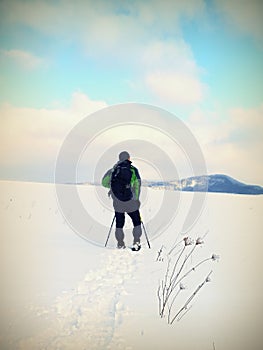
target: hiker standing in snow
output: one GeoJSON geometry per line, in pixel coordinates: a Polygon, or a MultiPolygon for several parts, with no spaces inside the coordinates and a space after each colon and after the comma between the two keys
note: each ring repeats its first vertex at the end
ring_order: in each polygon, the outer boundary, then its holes
{"type": "Polygon", "coordinates": [[[140,203],[139,199],[140,193],[141,181],[138,169],[133,166],[128,152],[124,151],[119,154],[119,161],[115,164],[113,168],[107,171],[102,180],[102,185],[107,188],[110,188],[109,194],[113,199],[113,206],[115,211],[116,227],[115,236],[117,240],[117,248],[121,249],[125,248],[123,227],[125,222],[125,212],[129,215],[132,220],[134,228],[133,229],[133,237],[134,237],[132,249],[137,251],[141,249],[140,238],[142,234],[140,211],[139,213],[140,203]]]}

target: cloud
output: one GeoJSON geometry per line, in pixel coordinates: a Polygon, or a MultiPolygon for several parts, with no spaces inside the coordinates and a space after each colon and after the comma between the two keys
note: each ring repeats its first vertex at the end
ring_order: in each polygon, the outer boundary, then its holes
{"type": "MultiPolygon", "coordinates": [[[[63,173],[67,179],[68,170],[72,171],[72,162],[70,156],[77,157],[78,165],[76,170],[78,178],[84,181],[88,179],[92,180],[93,173],[99,163],[102,172],[115,163],[119,152],[124,149],[128,149],[133,158],[141,159],[142,163],[143,174],[150,179],[159,174],[156,167],[162,167],[164,178],[173,179],[178,174],[181,178],[186,171],[193,172],[192,164],[182,151],[183,143],[187,143],[186,139],[182,137],[182,133],[186,133],[186,138],[192,137],[183,129],[179,128],[177,122],[172,120],[169,113],[165,111],[159,111],[154,108],[149,108],[145,105],[120,105],[116,108],[104,109],[107,105],[102,101],[92,101],[82,93],[78,92],[73,95],[70,106],[66,109],[43,109],[19,108],[9,105],[2,105],[0,109],[1,117],[0,142],[0,156],[1,178],[9,178],[21,179],[21,170],[24,174],[23,179],[42,181],[52,181],[56,163],[56,159],[63,144],[70,145],[66,152],[62,153],[63,173]],[[180,130],[178,142],[167,136],[166,130],[180,130]],[[85,119],[90,113],[101,110],[101,114],[96,114],[94,119],[85,119]],[[176,159],[176,166],[172,166],[172,158],[176,159]],[[104,157],[105,163],[99,161],[104,157]]],[[[187,144],[189,154],[193,152],[187,144]]]]}
{"type": "Polygon", "coordinates": [[[0,4],[0,11],[6,15],[2,19],[11,25],[18,24],[23,25],[53,38],[78,43],[83,47],[88,57],[93,57],[100,60],[116,61],[120,64],[137,61],[146,46],[151,42],[152,38],[159,39],[181,37],[180,20],[188,18],[192,19],[203,14],[205,10],[205,2],[201,0],[188,0],[186,4],[179,0],[150,0],[146,2],[138,0],[133,1],[109,0],[99,0],[95,2],[91,0],[82,0],[74,1],[62,0],[58,2],[42,1],[21,1],[15,0],[11,1],[3,0],[0,4]]]}
{"type": "Polygon", "coordinates": [[[165,31],[178,31],[178,24],[182,16],[185,18],[193,18],[202,14],[205,10],[205,2],[202,0],[188,0],[186,4],[180,0],[150,0],[146,2],[139,0],[130,1],[114,0],[98,0],[95,2],[92,0],[76,0],[74,3],[68,0],[62,0],[58,2],[43,1],[26,1],[14,0],[11,2],[7,0],[2,0],[1,5],[2,13],[6,13],[4,20],[13,23],[20,23],[50,35],[61,36],[69,38],[73,35],[82,40],[86,39],[88,43],[94,34],[96,38],[99,32],[101,41],[96,45],[105,45],[109,41],[123,40],[123,35],[131,40],[138,43],[144,40],[150,33],[151,37],[154,31],[157,36],[165,31]],[[141,35],[137,36],[138,28],[141,35]]]}
{"type": "Polygon", "coordinates": [[[194,104],[202,101],[205,95],[207,88],[201,81],[201,75],[203,72],[197,65],[190,49],[183,40],[178,40],[176,41],[156,42],[146,47],[142,59],[144,73],[145,85],[149,88],[152,93],[162,101],[177,104],[194,104]]]}
{"type": "Polygon", "coordinates": [[[227,111],[224,120],[220,115],[214,114],[199,110],[194,113],[188,121],[188,125],[198,140],[203,150],[209,171],[213,173],[226,173],[239,179],[248,182],[254,182],[263,185],[263,181],[262,177],[263,171],[263,164],[262,160],[263,144],[262,134],[263,130],[263,121],[262,117],[263,111],[263,104],[257,108],[250,109],[236,108],[227,111]]]}
{"type": "MultiPolygon", "coordinates": [[[[203,16],[206,10],[205,2],[201,0],[190,0],[186,3],[179,0],[152,0],[145,2],[138,0],[128,2],[112,0],[107,1],[101,0],[95,1],[77,1],[73,2],[66,0],[58,2],[40,1],[15,1],[2,1],[2,11],[5,15],[5,20],[10,24],[22,24],[57,40],[78,43],[88,57],[94,59],[99,64],[117,67],[124,67],[134,71],[133,86],[143,88],[150,91],[154,96],[165,102],[186,104],[199,102],[203,98],[205,89],[201,81],[201,75],[191,51],[182,38],[181,25],[182,20],[203,16]],[[184,92],[186,88],[188,92],[187,97],[184,92]]],[[[26,62],[27,57],[21,57],[26,62]]]]}
{"type": "MultiPolygon", "coordinates": [[[[42,179],[52,181],[57,154],[64,140],[73,127],[86,116],[107,106],[105,102],[92,100],[86,95],[81,92],[75,92],[72,96],[70,106],[65,109],[45,109],[19,108],[9,105],[1,105],[0,110],[1,119],[0,140],[0,162],[2,177],[19,179],[22,169],[26,178],[40,181],[42,179]],[[38,176],[33,176],[38,170],[38,176]]],[[[200,109],[195,111],[188,121],[188,125],[203,150],[209,173],[225,173],[238,179],[250,183],[257,183],[263,185],[262,175],[263,171],[262,155],[263,147],[262,135],[263,127],[263,105],[257,108],[251,109],[238,108],[227,111],[224,121],[218,113],[211,113],[200,109]]],[[[178,148],[171,141],[154,129],[145,129],[141,126],[128,125],[105,130],[103,134],[97,136],[84,153],[83,158],[80,163],[82,174],[86,174],[88,168],[87,164],[93,168],[103,154],[113,147],[118,151],[118,144],[126,143],[128,139],[145,141],[156,144],[166,154],[176,159],[176,167],[181,177],[183,171],[188,170],[188,164],[178,148]]],[[[133,153],[138,157],[141,153],[142,142],[135,142],[133,153]]],[[[145,174],[151,176],[146,168],[145,174]]],[[[116,156],[114,153],[112,160],[113,162],[116,156]]]]}
{"type": "Polygon", "coordinates": [[[151,73],[146,76],[146,84],[154,94],[159,97],[163,101],[175,104],[192,104],[200,102],[202,100],[204,93],[204,87],[200,81],[194,77],[186,73],[175,72],[167,70],[162,72],[155,72],[151,73]]]}
{"type": "Polygon", "coordinates": [[[263,8],[263,4],[262,0],[252,0],[248,1],[232,0],[233,1],[225,0],[216,0],[215,2],[217,7],[224,15],[228,21],[231,26],[235,26],[241,33],[246,33],[252,37],[262,45],[263,43],[263,23],[262,18],[263,8]]]}
{"type": "Polygon", "coordinates": [[[44,109],[20,108],[5,104],[0,107],[1,122],[0,137],[0,161],[2,172],[6,173],[8,177],[12,178],[11,170],[16,175],[23,169],[27,169],[27,174],[30,179],[30,168],[33,174],[39,166],[42,169],[49,168],[49,180],[52,179],[56,157],[64,139],[70,131],[81,119],[94,112],[107,106],[105,102],[89,100],[89,97],[80,92],[77,92],[73,94],[70,106],[66,109],[44,109]]]}
{"type": "Polygon", "coordinates": [[[79,91],[73,93],[71,100],[70,109],[70,113],[73,115],[77,115],[81,117],[81,118],[84,117],[101,109],[107,107],[107,106],[106,102],[102,101],[91,100],[87,95],[79,91]],[[85,115],[83,115],[83,112],[85,112],[85,115]]]}
{"type": "Polygon", "coordinates": [[[12,49],[14,50],[0,50],[0,55],[10,60],[12,60],[23,68],[31,70],[46,66],[47,62],[47,61],[29,52],[22,50],[12,49]]]}

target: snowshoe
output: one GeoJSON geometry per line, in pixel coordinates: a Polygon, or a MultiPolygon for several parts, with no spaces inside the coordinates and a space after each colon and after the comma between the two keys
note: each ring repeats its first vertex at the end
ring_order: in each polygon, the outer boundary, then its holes
{"type": "Polygon", "coordinates": [[[118,243],[117,246],[118,249],[125,249],[126,247],[124,243],[118,243]]]}
{"type": "Polygon", "coordinates": [[[139,251],[141,248],[141,244],[139,242],[135,242],[131,248],[132,251],[139,251]]]}

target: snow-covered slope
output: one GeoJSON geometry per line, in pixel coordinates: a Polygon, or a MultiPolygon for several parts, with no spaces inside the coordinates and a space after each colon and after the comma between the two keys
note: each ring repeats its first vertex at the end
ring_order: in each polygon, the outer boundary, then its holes
{"type": "MultiPolygon", "coordinates": [[[[189,234],[194,239],[204,235],[205,244],[198,247],[189,264],[193,264],[215,253],[221,255],[220,263],[209,261],[191,274],[186,283],[187,288],[178,301],[179,308],[203,280],[204,276],[212,270],[211,280],[196,296],[191,303],[192,307],[180,321],[168,326],[166,319],[159,318],[157,291],[166,271],[168,253],[175,244],[184,238],[180,233],[193,193],[182,192],[179,209],[175,218],[163,234],[151,241],[152,248],[148,249],[144,238],[143,248],[138,254],[128,250],[120,251],[92,245],[75,234],[68,226],[58,209],[54,186],[50,184],[0,182],[1,250],[1,329],[0,348],[5,350],[22,349],[29,350],[50,349],[127,349],[154,349],[205,349],[244,350],[250,348],[254,350],[262,349],[263,341],[261,329],[262,321],[262,290],[263,280],[261,271],[262,221],[263,196],[249,196],[208,194],[205,210],[189,234]]],[[[87,199],[87,209],[104,222],[110,221],[113,212],[94,211],[94,203],[98,201],[93,186],[78,186],[83,200],[87,199]]],[[[162,201],[162,191],[148,190],[142,208],[142,212],[147,230],[147,220],[157,212],[156,208],[162,201]]],[[[105,232],[97,232],[106,237],[109,228],[105,224],[105,232]]],[[[131,240],[128,229],[126,240],[128,244],[131,240]]],[[[110,247],[114,244],[114,234],[112,234],[110,247]]]]}
{"type": "Polygon", "coordinates": [[[183,186],[183,190],[187,191],[189,190],[196,191],[200,191],[204,190],[207,185],[207,191],[210,192],[232,193],[237,194],[263,194],[263,188],[259,186],[245,184],[241,182],[236,180],[229,176],[221,174],[214,174],[216,175],[199,176],[186,179],[182,180],[183,186]]]}
{"type": "Polygon", "coordinates": [[[145,185],[153,187],[163,187],[168,188],[179,191],[192,191],[225,193],[242,194],[247,194],[256,195],[263,194],[263,187],[254,185],[245,184],[229,176],[222,174],[215,174],[213,175],[207,175],[197,176],[191,177],[176,181],[160,182],[146,182],[145,185]]]}

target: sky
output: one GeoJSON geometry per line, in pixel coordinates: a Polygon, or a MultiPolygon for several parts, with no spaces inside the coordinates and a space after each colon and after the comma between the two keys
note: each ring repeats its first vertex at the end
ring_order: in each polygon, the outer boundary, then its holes
{"type": "MultiPolygon", "coordinates": [[[[1,0],[0,5],[0,114],[1,121],[0,138],[0,179],[26,181],[53,182],[57,156],[68,133],[89,114],[114,105],[132,102],[156,106],[178,117],[191,131],[198,142],[204,155],[208,173],[224,173],[244,182],[263,185],[262,142],[263,120],[263,26],[262,21],[263,3],[259,0],[187,0],[158,0],[138,1],[100,0],[96,1],[42,0],[1,0]]],[[[103,149],[114,146],[117,141],[112,137],[98,142],[97,147],[103,154],[103,149]]],[[[87,180],[98,160],[94,157],[87,165],[87,180]]],[[[133,158],[141,158],[138,153],[133,158]]],[[[150,171],[144,173],[150,176],[150,171]]]]}

